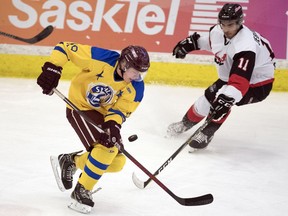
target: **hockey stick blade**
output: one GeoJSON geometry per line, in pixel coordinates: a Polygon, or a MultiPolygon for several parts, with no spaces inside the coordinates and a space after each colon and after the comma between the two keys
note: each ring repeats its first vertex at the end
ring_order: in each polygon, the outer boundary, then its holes
{"type": "Polygon", "coordinates": [[[190,198],[179,198],[178,196],[178,202],[181,204],[185,206],[195,206],[206,205],[212,203],[214,199],[212,195],[213,194],[206,194],[206,195],[190,198]]]}
{"type": "Polygon", "coordinates": [[[53,26],[49,25],[40,32],[40,33],[33,37],[28,39],[13,35],[8,33],[2,32],[0,30],[0,35],[1,35],[17,40],[27,43],[32,44],[39,42],[46,38],[52,33],[54,29],[53,26]]]}
{"type": "Polygon", "coordinates": [[[133,171],[132,175],[132,179],[134,184],[140,189],[144,189],[145,187],[145,182],[141,181],[136,175],[133,171]]]}
{"type": "MultiPolygon", "coordinates": [[[[120,151],[131,161],[147,175],[167,193],[180,204],[186,206],[193,206],[204,205],[209,204],[213,202],[213,198],[212,194],[208,194],[197,197],[187,198],[182,198],[176,195],[168,188],[157,178],[151,173],[129,153],[123,148],[121,148],[120,151]]],[[[140,184],[139,187],[143,187],[144,186],[140,184]]]]}
{"type": "MultiPolygon", "coordinates": [[[[211,194],[207,194],[202,196],[190,198],[182,198],[176,197],[176,200],[181,204],[187,206],[193,206],[209,204],[213,202],[213,197],[211,194]]],[[[140,180],[139,179],[133,171],[132,178],[134,183],[138,188],[143,189],[145,188],[145,182],[144,182],[140,180]]]]}

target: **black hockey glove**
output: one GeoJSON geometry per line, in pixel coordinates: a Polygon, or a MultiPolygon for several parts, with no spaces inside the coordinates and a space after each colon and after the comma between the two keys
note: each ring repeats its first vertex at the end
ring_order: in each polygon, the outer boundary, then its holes
{"type": "Polygon", "coordinates": [[[218,121],[219,121],[225,117],[229,112],[235,101],[235,99],[227,96],[223,94],[220,94],[212,104],[211,106],[210,113],[208,114],[212,115],[214,112],[214,115],[213,120],[218,121]]]}
{"type": "Polygon", "coordinates": [[[192,35],[191,35],[183,40],[179,42],[178,43],[174,48],[173,50],[173,54],[171,54],[177,58],[179,58],[184,59],[186,56],[186,54],[194,50],[199,50],[199,49],[197,41],[199,39],[200,35],[196,32],[192,35]]]}
{"type": "Polygon", "coordinates": [[[110,121],[104,122],[102,125],[102,129],[107,132],[106,133],[102,133],[100,136],[98,141],[103,145],[109,148],[113,147],[116,143],[120,145],[123,149],[123,144],[120,132],[121,126],[116,122],[112,120],[108,120],[110,121]]]}
{"type": "Polygon", "coordinates": [[[61,76],[62,67],[57,66],[49,62],[45,62],[45,63],[42,67],[42,72],[37,79],[37,84],[43,89],[42,93],[44,94],[51,95],[55,92],[52,91],[52,89],[57,87],[61,76]]]}

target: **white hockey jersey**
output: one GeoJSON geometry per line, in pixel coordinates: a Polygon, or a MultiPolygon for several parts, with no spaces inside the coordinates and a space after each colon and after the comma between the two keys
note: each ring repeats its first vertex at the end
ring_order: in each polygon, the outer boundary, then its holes
{"type": "Polygon", "coordinates": [[[198,42],[199,49],[210,51],[214,54],[218,69],[219,78],[228,83],[220,91],[219,93],[223,93],[228,96],[235,98],[235,102],[239,102],[251,86],[260,86],[274,81],[274,54],[271,48],[269,41],[256,32],[251,30],[243,24],[238,33],[230,40],[225,37],[220,25],[216,25],[211,28],[208,36],[200,35],[198,42]]]}

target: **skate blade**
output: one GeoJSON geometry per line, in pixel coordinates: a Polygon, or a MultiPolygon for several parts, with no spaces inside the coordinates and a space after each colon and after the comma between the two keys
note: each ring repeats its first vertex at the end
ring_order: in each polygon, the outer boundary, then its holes
{"type": "Polygon", "coordinates": [[[167,132],[164,136],[164,138],[169,139],[170,139],[173,138],[171,139],[177,138],[180,134],[175,133],[171,133],[167,132]]]}
{"type": "Polygon", "coordinates": [[[60,191],[64,192],[66,190],[63,184],[60,175],[61,177],[61,172],[59,163],[58,158],[57,156],[50,156],[50,160],[52,168],[54,175],[57,185],[60,190],[60,191]]]}
{"type": "Polygon", "coordinates": [[[70,200],[72,201],[68,204],[68,208],[69,208],[75,211],[82,213],[87,214],[91,212],[92,208],[91,206],[85,205],[80,203],[75,200],[70,200]]]}
{"type": "Polygon", "coordinates": [[[193,153],[197,151],[198,151],[198,150],[189,146],[188,153],[193,153]]]}
{"type": "Polygon", "coordinates": [[[201,149],[193,148],[189,146],[188,153],[193,153],[200,152],[206,149],[207,147],[201,149]]]}

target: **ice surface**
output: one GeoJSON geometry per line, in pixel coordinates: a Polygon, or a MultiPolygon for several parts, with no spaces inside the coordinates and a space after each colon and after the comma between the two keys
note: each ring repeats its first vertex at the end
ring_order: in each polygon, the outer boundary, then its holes
{"type": "MultiPolygon", "coordinates": [[[[96,186],[104,188],[94,195],[95,206],[90,215],[121,216],[173,216],[177,215],[188,216],[194,215],[201,216],[284,216],[288,210],[288,132],[288,93],[272,93],[263,103],[240,107],[233,107],[233,111],[224,126],[218,131],[208,149],[191,154],[185,149],[157,176],[172,192],[181,197],[191,197],[209,193],[214,195],[214,202],[210,205],[194,207],[181,206],[156,184],[152,182],[143,190],[138,189],[131,180],[133,170],[141,180],[146,180],[147,176],[132,163],[128,159],[126,165],[122,172],[113,174],[105,174],[96,186]]],[[[59,192],[50,165],[49,156],[65,152],[69,153],[83,148],[80,142],[65,117],[65,104],[57,95],[49,96],[44,96],[34,80],[0,78],[0,114],[1,118],[0,125],[1,136],[0,145],[0,216],[7,216],[64,216],[81,215],[67,208],[71,191],[59,192]]],[[[164,138],[167,126],[172,122],[180,120],[193,101],[203,94],[204,89],[147,85],[146,89],[145,98],[137,110],[123,126],[122,132],[126,150],[153,173],[178,149],[195,129],[193,129],[177,138],[170,139],[164,138]],[[137,134],[139,139],[130,144],[127,139],[131,134],[137,134]]],[[[67,95],[69,83],[61,81],[58,88],[63,94],[67,95]]]]}

